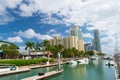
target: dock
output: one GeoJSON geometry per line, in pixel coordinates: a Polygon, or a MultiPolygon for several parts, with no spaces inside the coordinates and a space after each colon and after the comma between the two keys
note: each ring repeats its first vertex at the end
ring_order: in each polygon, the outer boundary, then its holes
{"type": "Polygon", "coordinates": [[[0,77],[1,76],[12,74],[20,73],[30,71],[30,69],[22,69],[24,70],[19,70],[11,71],[7,71],[0,73],[0,77]]]}
{"type": "Polygon", "coordinates": [[[53,76],[59,74],[63,72],[63,70],[59,70],[61,71],[54,71],[48,72],[43,75],[39,76],[41,75],[37,75],[30,77],[22,79],[23,80],[38,80],[42,79],[53,76]]]}
{"type": "MultiPolygon", "coordinates": [[[[54,63],[54,64],[45,65],[41,65],[31,66],[30,69],[34,69],[47,67],[56,66],[58,65],[58,63],[54,63]]],[[[68,63],[66,62],[62,62],[61,65],[68,63]]]]}

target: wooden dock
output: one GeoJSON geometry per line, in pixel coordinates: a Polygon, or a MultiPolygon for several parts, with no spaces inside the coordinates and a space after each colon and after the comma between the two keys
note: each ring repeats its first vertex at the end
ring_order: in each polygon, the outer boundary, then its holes
{"type": "Polygon", "coordinates": [[[63,72],[63,70],[59,70],[61,71],[54,71],[48,72],[43,75],[39,76],[39,75],[34,76],[22,79],[23,80],[38,80],[43,79],[48,77],[53,76],[57,74],[59,74],[63,72]]]}

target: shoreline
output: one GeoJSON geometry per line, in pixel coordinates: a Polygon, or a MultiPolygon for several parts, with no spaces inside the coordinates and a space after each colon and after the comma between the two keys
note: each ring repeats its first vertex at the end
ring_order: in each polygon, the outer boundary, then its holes
{"type": "MultiPolygon", "coordinates": [[[[15,74],[24,73],[22,72],[27,72],[33,69],[42,68],[46,67],[57,66],[59,64],[56,62],[54,63],[50,63],[49,65],[45,64],[41,64],[31,65],[23,66],[19,66],[17,70],[13,71],[7,71],[0,73],[0,76],[5,76],[15,74]]],[[[62,62],[61,65],[66,64],[68,62],[66,61],[67,62],[62,62]]]]}

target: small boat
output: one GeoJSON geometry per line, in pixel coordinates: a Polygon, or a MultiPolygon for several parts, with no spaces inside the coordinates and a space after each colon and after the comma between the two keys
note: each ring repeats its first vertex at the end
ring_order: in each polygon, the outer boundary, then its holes
{"type": "Polygon", "coordinates": [[[97,60],[98,58],[98,56],[93,56],[92,55],[91,60],[97,60]]]}
{"type": "Polygon", "coordinates": [[[77,60],[77,63],[82,64],[88,64],[89,63],[89,59],[85,58],[83,59],[77,60]]]}
{"type": "Polygon", "coordinates": [[[77,62],[73,60],[71,60],[67,62],[69,63],[67,64],[77,64],[77,62]]]}
{"type": "Polygon", "coordinates": [[[105,65],[110,66],[114,66],[114,62],[113,61],[109,61],[105,63],[107,64],[105,65]]]}

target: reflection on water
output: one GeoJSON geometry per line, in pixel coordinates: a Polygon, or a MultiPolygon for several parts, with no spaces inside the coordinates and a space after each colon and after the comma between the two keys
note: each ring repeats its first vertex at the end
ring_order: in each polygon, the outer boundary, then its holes
{"type": "Polygon", "coordinates": [[[88,65],[83,65],[79,64],[75,65],[65,65],[63,66],[64,70],[64,73],[63,71],[62,75],[57,76],[53,78],[47,79],[50,80],[115,80],[114,69],[113,65],[112,67],[105,66],[106,61],[100,60],[92,60],[94,61],[90,61],[88,65]]]}
{"type": "MultiPolygon", "coordinates": [[[[79,64],[73,65],[75,64],[71,65],[69,64],[61,65],[61,66],[64,70],[62,74],[60,75],[55,76],[51,78],[45,80],[115,80],[114,71],[114,66],[111,67],[105,66],[106,61],[100,60],[97,61],[90,61],[89,64],[85,65],[79,64]]],[[[38,72],[48,72],[54,70],[56,70],[58,66],[55,66],[51,67],[37,69],[34,69],[28,72],[17,74],[6,76],[0,77],[0,80],[20,80],[26,77],[33,76],[38,74],[38,72]]]]}

